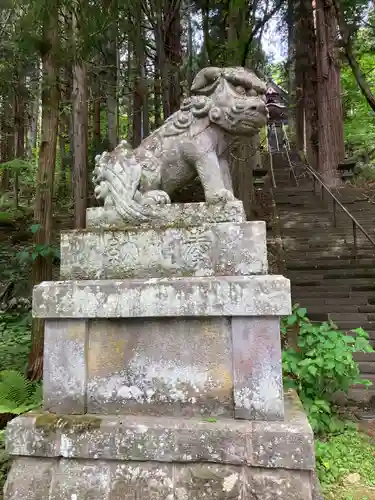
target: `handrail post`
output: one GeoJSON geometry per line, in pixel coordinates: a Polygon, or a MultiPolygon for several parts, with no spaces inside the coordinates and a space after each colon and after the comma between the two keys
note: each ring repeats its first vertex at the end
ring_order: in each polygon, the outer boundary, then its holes
{"type": "Polygon", "coordinates": [[[352,220],[353,236],[353,241],[354,253],[354,257],[357,258],[357,229],[356,224],[354,220],[352,220]]]}
{"type": "Polygon", "coordinates": [[[336,209],[336,202],[335,198],[332,198],[333,202],[333,217],[334,227],[337,227],[336,209]]]}

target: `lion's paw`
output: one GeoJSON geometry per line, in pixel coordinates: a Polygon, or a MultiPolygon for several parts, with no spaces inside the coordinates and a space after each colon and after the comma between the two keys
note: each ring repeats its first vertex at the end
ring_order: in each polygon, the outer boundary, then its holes
{"type": "Polygon", "coordinates": [[[209,203],[214,204],[223,203],[236,200],[234,194],[230,191],[226,189],[222,189],[210,195],[206,195],[206,201],[209,203]]]}
{"type": "Polygon", "coordinates": [[[152,205],[159,205],[163,206],[171,203],[170,197],[169,196],[166,192],[159,190],[153,190],[145,193],[142,200],[143,204],[152,205]]]}

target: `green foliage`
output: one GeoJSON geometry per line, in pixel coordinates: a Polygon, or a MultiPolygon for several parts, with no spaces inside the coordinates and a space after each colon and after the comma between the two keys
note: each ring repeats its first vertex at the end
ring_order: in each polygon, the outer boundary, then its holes
{"type": "Polygon", "coordinates": [[[40,407],[42,399],[42,390],[40,384],[32,383],[21,373],[15,370],[5,370],[0,372],[0,414],[9,414],[19,415],[36,408],[40,407]]]}
{"type": "Polygon", "coordinates": [[[375,485],[375,460],[374,447],[367,436],[353,429],[349,429],[339,435],[333,436],[326,441],[316,440],[316,464],[318,477],[323,487],[324,488],[333,483],[339,483],[347,474],[360,473],[362,483],[368,485],[375,485]]]}
{"type": "Polygon", "coordinates": [[[31,318],[30,314],[19,315],[21,314],[4,313],[0,315],[0,350],[1,354],[0,359],[0,371],[12,369],[22,372],[24,371],[27,365],[28,355],[30,350],[31,340],[31,318]]]}
{"type": "MultiPolygon", "coordinates": [[[[34,244],[28,246],[18,253],[18,257],[21,263],[24,262],[31,262],[37,259],[39,256],[45,258],[60,259],[60,251],[59,247],[54,245],[48,244],[34,244]]],[[[32,234],[36,233],[43,227],[39,224],[32,224],[29,229],[32,234]]]]}
{"type": "MultiPolygon", "coordinates": [[[[342,66],[341,75],[341,80],[343,91],[343,101],[345,116],[344,128],[347,147],[353,152],[365,152],[374,147],[375,137],[375,116],[358,86],[349,66],[346,64],[342,66]]],[[[375,93],[375,55],[374,51],[375,33],[373,28],[365,26],[360,28],[357,33],[355,38],[354,49],[356,58],[365,78],[369,85],[373,93],[375,93]]]]}
{"type": "Polygon", "coordinates": [[[289,346],[283,351],[283,366],[285,385],[297,391],[308,416],[311,425],[316,434],[321,434],[327,432],[336,432],[342,430],[346,424],[341,421],[336,414],[332,396],[338,391],[347,392],[350,386],[358,383],[370,385],[369,381],[359,379],[359,367],[353,358],[353,352],[372,352],[373,350],[368,341],[368,334],[361,328],[354,330],[352,335],[347,335],[341,331],[331,322],[315,324],[308,319],[306,309],[295,305],[291,316],[282,319],[281,332],[284,337],[291,328],[298,329],[297,348],[289,346]]]}

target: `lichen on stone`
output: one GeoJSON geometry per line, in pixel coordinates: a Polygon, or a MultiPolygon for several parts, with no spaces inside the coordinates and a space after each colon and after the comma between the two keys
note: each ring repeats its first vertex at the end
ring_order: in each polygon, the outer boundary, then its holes
{"type": "Polygon", "coordinates": [[[81,433],[100,428],[102,421],[102,419],[96,416],[86,415],[62,415],[49,413],[45,413],[36,415],[35,428],[53,432],[57,430],[64,430],[64,432],[81,433]]]}

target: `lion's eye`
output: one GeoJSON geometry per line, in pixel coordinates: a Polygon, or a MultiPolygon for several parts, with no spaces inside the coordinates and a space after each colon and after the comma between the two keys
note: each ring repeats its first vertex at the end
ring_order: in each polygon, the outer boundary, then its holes
{"type": "Polygon", "coordinates": [[[236,94],[237,93],[241,95],[245,95],[246,93],[246,91],[244,87],[239,85],[235,87],[236,94]]]}

